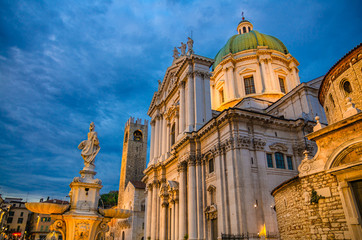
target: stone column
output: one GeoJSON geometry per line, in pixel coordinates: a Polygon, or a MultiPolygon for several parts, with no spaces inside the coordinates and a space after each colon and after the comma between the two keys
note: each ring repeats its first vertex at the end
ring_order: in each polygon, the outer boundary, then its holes
{"type": "Polygon", "coordinates": [[[154,157],[154,153],[155,139],[154,140],[155,136],[155,121],[156,120],[152,119],[150,125],[151,123],[151,136],[150,151],[150,161],[151,163],[154,157]]]}
{"type": "MultiPolygon", "coordinates": [[[[258,166],[258,170],[259,188],[260,196],[261,198],[259,202],[258,207],[262,213],[261,215],[264,219],[260,219],[262,223],[266,225],[266,229],[272,229],[273,227],[273,219],[271,214],[270,207],[268,200],[268,196],[270,195],[268,189],[268,181],[266,171],[266,155],[264,151],[264,148],[265,142],[261,140],[258,141],[259,144],[255,147],[256,149],[256,159],[258,166]]],[[[260,232],[260,230],[262,226],[258,226],[260,232]]]]}
{"type": "Polygon", "coordinates": [[[257,227],[256,215],[256,211],[254,207],[255,201],[255,196],[254,191],[255,187],[253,181],[251,170],[251,158],[249,149],[250,139],[245,138],[243,143],[241,147],[242,147],[238,156],[241,156],[241,167],[242,172],[241,181],[244,183],[242,189],[243,206],[242,206],[245,213],[241,216],[243,216],[243,233],[248,232],[253,233],[258,232],[257,227]]]}
{"type": "Polygon", "coordinates": [[[167,126],[166,113],[164,113],[163,117],[162,134],[161,142],[162,148],[161,153],[163,157],[163,161],[165,158],[165,154],[167,150],[166,151],[167,141],[167,126]]]}
{"type": "Polygon", "coordinates": [[[153,184],[152,199],[152,209],[151,226],[151,240],[155,240],[156,239],[157,223],[157,203],[157,186],[158,182],[156,181],[155,180],[153,184]]]}
{"type": "Polygon", "coordinates": [[[167,232],[168,228],[167,223],[168,218],[167,217],[168,213],[168,209],[167,194],[166,195],[163,191],[161,194],[161,209],[160,234],[160,239],[167,239],[168,237],[167,232]]]}
{"type": "Polygon", "coordinates": [[[205,93],[204,97],[205,107],[205,122],[208,122],[212,117],[211,103],[210,84],[210,78],[211,74],[210,73],[206,73],[204,77],[204,89],[205,93]]]}
{"type": "MultiPolygon", "coordinates": [[[[201,181],[202,185],[202,195],[203,207],[207,206],[207,196],[206,183],[205,179],[206,179],[206,159],[203,159],[202,162],[201,167],[202,175],[201,173],[202,179],[201,181]]],[[[205,218],[204,209],[201,210],[203,211],[202,213],[204,226],[203,232],[204,230],[204,238],[207,239],[208,239],[207,224],[207,222],[205,218]]]]}
{"type": "Polygon", "coordinates": [[[195,89],[194,93],[195,104],[194,102],[195,116],[195,130],[199,130],[203,124],[205,119],[204,112],[204,106],[205,108],[204,100],[204,96],[203,77],[203,73],[195,70],[194,75],[194,89],[195,89]]]}
{"type": "MultiPolygon", "coordinates": [[[[233,154],[234,148],[234,143],[233,141],[229,141],[226,148],[226,159],[225,159],[227,171],[227,175],[226,175],[228,186],[228,196],[229,198],[228,205],[230,221],[232,223],[230,227],[230,232],[236,234],[240,234],[240,224],[238,204],[239,203],[238,198],[239,194],[238,196],[237,180],[235,174],[236,167],[233,154]]],[[[230,126],[230,131],[231,133],[232,128],[230,126]]],[[[231,126],[231,123],[228,125],[231,126]]]]}
{"type": "Polygon", "coordinates": [[[202,177],[201,160],[201,156],[197,158],[196,163],[196,193],[197,215],[197,227],[198,227],[197,231],[198,235],[198,239],[204,239],[204,215],[203,211],[204,207],[203,202],[202,183],[202,177]]]}
{"type": "Polygon", "coordinates": [[[230,99],[234,99],[237,98],[237,88],[235,82],[235,80],[233,76],[233,69],[235,69],[231,66],[227,68],[226,72],[228,76],[228,79],[230,83],[230,99]]]}
{"type": "Polygon", "coordinates": [[[197,239],[197,228],[198,230],[197,221],[197,214],[196,193],[196,180],[195,163],[195,159],[190,157],[189,161],[188,162],[188,226],[189,238],[190,240],[197,239]]]}
{"type": "Polygon", "coordinates": [[[172,206],[171,217],[171,222],[170,220],[171,225],[170,230],[171,228],[171,236],[170,236],[172,240],[176,239],[175,238],[175,202],[173,199],[171,202],[172,206]]]}
{"type": "Polygon", "coordinates": [[[168,158],[168,154],[170,151],[170,143],[171,125],[170,121],[167,121],[166,128],[166,143],[165,158],[166,159],[168,158]]]}
{"type": "Polygon", "coordinates": [[[278,91],[279,92],[280,90],[279,85],[279,81],[275,76],[274,71],[271,64],[271,59],[268,59],[267,63],[268,65],[269,73],[272,84],[273,89],[274,91],[278,91]]]}
{"type": "Polygon", "coordinates": [[[180,172],[179,192],[179,240],[183,240],[184,236],[187,232],[187,217],[186,192],[186,185],[187,187],[186,178],[186,164],[186,162],[179,163],[178,168],[179,174],[180,172]]]}
{"type": "MultiPolygon", "coordinates": [[[[179,134],[180,129],[179,122],[180,122],[179,118],[179,114],[177,111],[176,115],[175,126],[175,143],[179,134]]],[[[171,149],[171,146],[170,147],[171,149]]]]}
{"type": "Polygon", "coordinates": [[[185,117],[186,119],[185,110],[185,82],[181,81],[183,82],[180,82],[180,88],[179,86],[180,92],[180,106],[179,127],[179,131],[177,135],[180,134],[182,134],[185,130],[185,117]]]}
{"type": "Polygon", "coordinates": [[[270,78],[269,80],[267,77],[267,76],[265,64],[265,59],[260,59],[259,62],[260,60],[261,68],[261,74],[264,84],[265,88],[265,92],[270,92],[271,88],[270,78]]]}
{"type": "Polygon", "coordinates": [[[151,213],[152,215],[152,184],[148,184],[147,189],[147,211],[146,234],[145,238],[151,237],[151,231],[152,217],[151,213]]]}
{"type": "Polygon", "coordinates": [[[222,72],[223,70],[223,72],[225,79],[223,90],[224,92],[224,98],[225,102],[229,101],[231,97],[230,96],[230,83],[228,77],[227,71],[227,67],[224,66],[222,72]]]}
{"type": "MultiPolygon", "coordinates": [[[[178,197],[176,197],[175,202],[175,215],[174,219],[175,225],[174,240],[175,240],[179,238],[179,233],[178,235],[179,229],[179,202],[178,197]]],[[[177,193],[176,194],[177,196],[177,193]]]]}
{"type": "Polygon", "coordinates": [[[195,119],[194,98],[194,86],[193,73],[189,73],[188,76],[188,110],[187,108],[188,113],[187,130],[189,132],[195,131],[194,130],[195,119]]]}
{"type": "Polygon", "coordinates": [[[161,204],[160,193],[159,195],[160,191],[160,183],[158,180],[157,191],[156,197],[157,195],[156,202],[157,208],[156,217],[157,215],[156,220],[156,239],[159,239],[160,237],[160,226],[161,220],[160,222],[161,208],[161,204]]]}
{"type": "Polygon", "coordinates": [[[227,230],[227,226],[226,207],[226,201],[224,201],[225,194],[224,183],[224,173],[225,173],[222,160],[222,150],[220,149],[216,149],[215,160],[215,168],[218,181],[216,181],[216,203],[218,210],[218,232],[219,236],[223,233],[227,233],[226,228],[227,230]]]}
{"type": "MultiPolygon", "coordinates": [[[[160,133],[159,129],[160,129],[159,127],[160,123],[159,116],[156,116],[155,121],[155,132],[154,145],[153,143],[154,149],[154,158],[157,158],[159,155],[159,135],[160,137],[159,131],[160,133]]],[[[154,163],[156,163],[155,161],[154,163]]]]}

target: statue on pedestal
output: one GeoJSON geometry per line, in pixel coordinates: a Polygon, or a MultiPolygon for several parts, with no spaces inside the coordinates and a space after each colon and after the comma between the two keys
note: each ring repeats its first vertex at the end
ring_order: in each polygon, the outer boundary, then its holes
{"type": "Polygon", "coordinates": [[[179,57],[179,53],[176,46],[175,48],[174,46],[173,55],[173,59],[174,57],[173,61],[177,60],[179,57]]]}
{"type": "Polygon", "coordinates": [[[193,49],[193,45],[194,41],[189,37],[188,36],[187,46],[188,48],[187,55],[190,55],[194,53],[193,49]]]}
{"type": "Polygon", "coordinates": [[[182,42],[181,41],[181,46],[177,48],[180,49],[181,53],[181,56],[184,56],[186,53],[186,44],[182,42]]]}
{"type": "Polygon", "coordinates": [[[94,131],[95,127],[94,123],[92,121],[89,128],[88,139],[83,141],[79,144],[78,149],[82,149],[81,156],[83,157],[85,166],[94,165],[95,158],[98,153],[100,149],[99,142],[97,135],[97,132],[94,131]]]}

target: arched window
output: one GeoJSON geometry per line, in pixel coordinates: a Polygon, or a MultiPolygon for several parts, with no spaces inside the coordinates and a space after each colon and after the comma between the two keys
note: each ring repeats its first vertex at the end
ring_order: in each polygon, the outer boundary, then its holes
{"type": "Polygon", "coordinates": [[[246,95],[250,94],[254,94],[255,92],[255,87],[254,83],[253,76],[245,78],[244,77],[244,81],[245,91],[246,95]]]}
{"type": "Polygon", "coordinates": [[[122,240],[125,240],[125,232],[123,230],[122,235],[122,240]]]}
{"type": "Polygon", "coordinates": [[[248,29],[249,33],[251,31],[249,26],[248,29]]]}
{"type": "Polygon", "coordinates": [[[276,168],[285,169],[285,166],[284,157],[283,153],[277,152],[275,154],[276,168]]]}
{"type": "Polygon", "coordinates": [[[331,103],[332,103],[333,107],[335,107],[336,106],[333,98],[331,94],[329,94],[329,98],[331,103]]]}
{"type": "Polygon", "coordinates": [[[347,96],[349,94],[352,93],[352,87],[349,81],[347,81],[347,80],[343,82],[342,85],[344,91],[347,96]]]}
{"type": "Polygon", "coordinates": [[[279,77],[279,81],[281,92],[286,93],[285,84],[284,79],[279,77]]]}
{"type": "Polygon", "coordinates": [[[175,142],[175,124],[174,122],[171,128],[171,147],[175,142]]]}
{"type": "Polygon", "coordinates": [[[243,33],[246,33],[246,27],[243,27],[243,33]]]}
{"type": "Polygon", "coordinates": [[[140,130],[136,130],[133,135],[133,140],[136,141],[141,141],[142,139],[142,132],[140,130]]]}

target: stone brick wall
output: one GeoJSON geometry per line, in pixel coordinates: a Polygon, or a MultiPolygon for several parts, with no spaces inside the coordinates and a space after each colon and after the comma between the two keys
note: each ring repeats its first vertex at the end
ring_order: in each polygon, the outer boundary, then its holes
{"type": "Polygon", "coordinates": [[[347,55],[340,60],[335,66],[333,66],[325,77],[323,85],[319,98],[325,100],[323,105],[326,112],[328,123],[330,124],[334,123],[343,119],[343,114],[347,108],[347,102],[346,98],[350,97],[357,108],[362,109],[362,95],[360,94],[362,90],[362,45],[353,50],[347,55]],[[345,81],[349,81],[352,89],[352,93],[347,93],[343,88],[343,84],[345,81]]]}
{"type": "Polygon", "coordinates": [[[298,177],[283,185],[272,192],[275,200],[279,231],[282,239],[350,239],[338,188],[337,180],[335,176],[323,172],[300,178],[298,177]],[[318,196],[324,196],[316,203],[310,203],[313,189],[316,191],[318,196]]]}

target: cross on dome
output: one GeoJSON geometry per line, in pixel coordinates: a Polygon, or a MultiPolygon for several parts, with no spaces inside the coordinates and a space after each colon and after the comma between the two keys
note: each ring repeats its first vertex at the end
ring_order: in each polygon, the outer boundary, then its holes
{"type": "Polygon", "coordinates": [[[247,20],[245,20],[244,13],[244,12],[241,13],[242,19],[242,20],[238,25],[237,30],[238,34],[242,34],[247,33],[253,30],[253,25],[247,20]]]}

